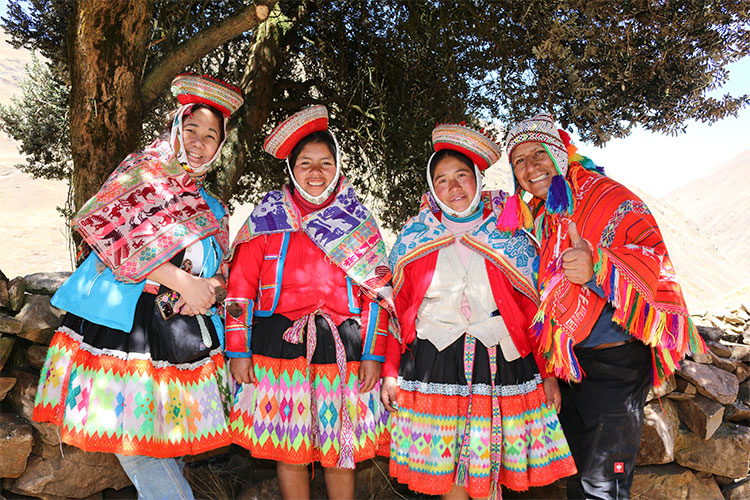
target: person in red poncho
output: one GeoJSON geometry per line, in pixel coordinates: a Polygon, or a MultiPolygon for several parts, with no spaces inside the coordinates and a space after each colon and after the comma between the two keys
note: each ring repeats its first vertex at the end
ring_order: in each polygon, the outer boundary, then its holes
{"type": "Polygon", "coordinates": [[[406,223],[391,251],[390,260],[394,275],[394,300],[401,329],[400,343],[394,335],[388,341],[381,398],[391,411],[390,474],[413,490],[447,499],[501,497],[501,486],[517,490],[549,484],[576,471],[555,411],[560,402],[556,379],[538,368],[527,331],[538,302],[535,279],[538,257],[532,238],[524,229],[523,219],[530,228],[530,214],[523,215],[518,198],[501,191],[481,191],[481,171],[499,159],[502,148],[481,133],[460,124],[441,124],[433,130],[432,139],[436,151],[429,160],[426,171],[430,190],[423,198],[419,213],[406,223]]]}
{"type": "Polygon", "coordinates": [[[226,354],[230,359],[231,374],[241,385],[230,416],[233,441],[250,450],[253,456],[276,461],[282,497],[298,499],[310,497],[308,463],[321,462],[329,498],[353,498],[355,463],[373,457],[385,438],[387,415],[378,396],[380,374],[393,306],[385,247],[372,214],[359,202],[351,185],[341,174],[341,158],[337,142],[328,129],[328,114],[325,106],[314,106],[298,112],[280,124],[264,142],[265,151],[287,162],[291,182],[280,190],[269,192],[252,212],[235,239],[226,302],[226,354]]]}
{"type": "Polygon", "coordinates": [[[551,115],[541,113],[510,128],[505,142],[518,187],[534,196],[530,203],[535,219],[535,234],[541,243],[539,275],[540,305],[532,326],[542,355],[546,358],[546,370],[572,383],[561,385],[562,398],[561,421],[580,473],[568,480],[568,498],[628,498],[640,439],[645,400],[652,382],[657,385],[675,371],[678,361],[687,353],[705,352],[705,347],[692,324],[661,234],[649,208],[627,188],[603,175],[603,170],[578,153],[565,132],[558,130],[551,115]]]}

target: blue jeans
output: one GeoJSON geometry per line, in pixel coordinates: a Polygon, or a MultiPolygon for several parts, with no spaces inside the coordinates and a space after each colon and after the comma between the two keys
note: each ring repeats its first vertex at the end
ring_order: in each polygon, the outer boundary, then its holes
{"type": "Polygon", "coordinates": [[[138,500],[194,500],[192,489],[183,475],[184,461],[172,458],[159,458],[137,455],[127,455],[115,454],[124,470],[138,491],[138,500]]]}

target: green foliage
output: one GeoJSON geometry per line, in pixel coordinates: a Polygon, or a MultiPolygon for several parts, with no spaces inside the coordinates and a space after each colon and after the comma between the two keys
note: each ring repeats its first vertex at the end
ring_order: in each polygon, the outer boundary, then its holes
{"type": "Polygon", "coordinates": [[[32,52],[32,62],[26,66],[27,77],[20,82],[21,96],[11,98],[12,105],[0,106],[0,128],[11,137],[21,143],[20,152],[26,156],[26,163],[16,166],[35,177],[58,179],[69,178],[72,168],[69,133],[68,104],[68,86],[58,80],[49,66],[40,60],[32,52]]]}
{"type": "MultiPolygon", "coordinates": [[[[371,197],[387,226],[398,227],[417,207],[419,195],[425,190],[424,167],[431,151],[430,131],[440,121],[497,122],[507,125],[541,110],[551,111],[565,128],[574,129],[586,140],[598,144],[627,135],[635,125],[663,133],[680,133],[690,118],[710,123],[735,113],[750,102],[750,96],[707,97],[727,80],[726,65],[750,53],[750,4],[745,0],[630,0],[622,2],[579,0],[418,0],[340,0],[333,2],[280,0],[280,10],[260,29],[248,32],[220,46],[188,68],[241,84],[247,95],[254,90],[251,56],[254,44],[262,39],[270,23],[284,23],[278,49],[284,62],[273,75],[272,109],[259,134],[246,113],[235,120],[236,129],[224,154],[224,167],[238,166],[244,175],[232,188],[235,201],[255,200],[266,190],[278,187],[287,178],[285,165],[262,152],[262,138],[281,119],[306,105],[325,103],[331,112],[331,125],[346,155],[345,170],[362,193],[371,197]]],[[[153,69],[181,44],[240,11],[247,3],[241,0],[155,2],[150,46],[143,73],[153,69]]],[[[54,69],[67,66],[64,34],[69,28],[71,0],[34,0],[27,2],[11,1],[5,25],[15,43],[40,50],[54,69]]],[[[171,102],[166,87],[160,100],[144,114],[145,140],[151,140],[171,102]]],[[[28,155],[52,147],[28,135],[18,135],[28,155]]],[[[40,101],[29,101],[23,114],[36,117],[33,106],[47,106],[40,101]]],[[[46,107],[44,113],[65,119],[62,109],[46,107]]]]}

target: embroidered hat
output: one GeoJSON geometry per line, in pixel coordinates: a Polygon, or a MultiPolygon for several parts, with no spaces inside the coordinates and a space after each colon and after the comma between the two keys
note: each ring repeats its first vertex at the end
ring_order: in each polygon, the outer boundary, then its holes
{"type": "Polygon", "coordinates": [[[567,172],[569,163],[568,158],[568,152],[552,116],[547,113],[541,113],[519,122],[508,131],[506,139],[506,149],[510,159],[513,151],[518,145],[529,142],[540,142],[545,144],[556,165],[558,171],[560,175],[565,176],[567,172]]]}
{"type": "Polygon", "coordinates": [[[191,73],[185,73],[176,76],[173,80],[171,86],[172,93],[182,105],[201,103],[216,108],[227,118],[233,113],[244,103],[240,88],[207,75],[202,76],[191,73]]]}
{"type": "Polygon", "coordinates": [[[460,124],[445,123],[436,126],[432,133],[432,141],[435,151],[439,151],[443,149],[448,149],[455,150],[464,154],[469,157],[481,172],[500,159],[502,152],[502,148],[491,139],[478,131],[460,124]]]}
{"type": "Polygon", "coordinates": [[[301,139],[314,132],[327,130],[328,126],[328,112],[326,107],[322,105],[316,105],[304,109],[294,114],[278,125],[265,139],[263,147],[266,152],[279,159],[287,159],[294,147],[301,139]]]}

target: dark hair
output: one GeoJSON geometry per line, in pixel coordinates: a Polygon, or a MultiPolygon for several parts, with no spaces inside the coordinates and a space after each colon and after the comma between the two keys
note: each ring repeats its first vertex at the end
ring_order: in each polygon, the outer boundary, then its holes
{"type": "Polygon", "coordinates": [[[299,155],[304,147],[308,144],[315,143],[322,143],[326,145],[334,159],[336,158],[336,147],[332,136],[327,131],[318,131],[310,134],[301,139],[293,148],[289,156],[289,162],[291,167],[293,168],[299,155]]]}
{"type": "MultiPolygon", "coordinates": [[[[223,142],[225,138],[224,115],[217,109],[202,103],[195,103],[190,111],[190,113],[200,109],[207,109],[217,118],[219,125],[219,143],[223,142]]],[[[164,129],[160,135],[160,139],[169,140],[172,125],[179,108],[169,111],[166,115],[166,124],[164,129]]],[[[183,116],[191,116],[187,114],[183,116]]]]}
{"type": "Polygon", "coordinates": [[[454,158],[467,165],[475,178],[475,174],[474,165],[471,159],[466,155],[458,151],[447,149],[442,149],[435,154],[432,158],[429,165],[430,178],[434,180],[434,172],[436,167],[439,162],[447,157],[454,158]]]}

